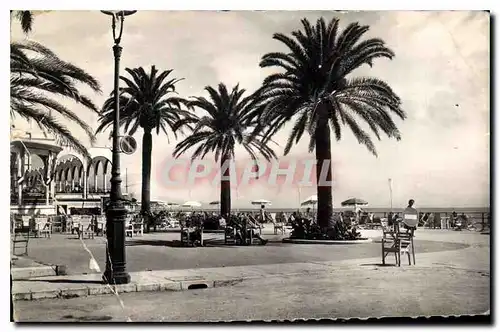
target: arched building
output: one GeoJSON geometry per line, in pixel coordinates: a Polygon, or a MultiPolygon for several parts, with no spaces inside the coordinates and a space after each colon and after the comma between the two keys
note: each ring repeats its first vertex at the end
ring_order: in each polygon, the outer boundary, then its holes
{"type": "MultiPolygon", "coordinates": [[[[89,149],[90,159],[79,154],[69,147],[59,145],[52,139],[37,139],[26,136],[11,134],[11,157],[10,161],[11,179],[11,213],[50,214],[69,213],[71,208],[101,208],[103,200],[109,197],[111,170],[111,148],[103,148],[93,147],[89,149]]],[[[124,189],[122,194],[127,195],[124,189]]]]}

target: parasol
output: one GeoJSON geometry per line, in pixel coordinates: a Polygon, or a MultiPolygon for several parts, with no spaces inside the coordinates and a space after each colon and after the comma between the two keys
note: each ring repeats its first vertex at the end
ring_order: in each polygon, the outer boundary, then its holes
{"type": "Polygon", "coordinates": [[[192,208],[196,207],[200,207],[203,205],[199,202],[195,201],[189,201],[185,202],[182,206],[183,207],[188,207],[192,208]]]}
{"type": "Polygon", "coordinates": [[[354,209],[356,213],[357,211],[357,207],[360,205],[366,205],[369,203],[359,198],[351,198],[347,200],[342,202],[341,205],[344,206],[354,206],[354,209]]]}
{"type": "Polygon", "coordinates": [[[263,199],[257,199],[259,200],[255,200],[251,201],[251,204],[254,205],[271,205],[271,201],[263,199]]]}
{"type": "Polygon", "coordinates": [[[313,205],[313,206],[317,204],[318,198],[317,200],[317,195],[313,195],[309,197],[306,200],[301,203],[301,206],[313,205]]]}

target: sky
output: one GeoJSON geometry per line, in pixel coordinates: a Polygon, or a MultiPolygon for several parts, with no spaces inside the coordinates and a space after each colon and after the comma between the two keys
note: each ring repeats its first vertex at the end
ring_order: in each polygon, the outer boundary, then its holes
{"type": "MultiPolygon", "coordinates": [[[[204,87],[222,82],[231,87],[237,84],[252,93],[273,70],[258,68],[259,60],[265,53],[284,50],[282,44],[272,39],[273,32],[289,33],[301,28],[300,19],[305,17],[314,22],[322,16],[327,20],[338,16],[342,28],[353,22],[371,26],[365,37],[381,37],[396,54],[394,60],[376,59],[373,68],[363,66],[354,72],[354,76],[372,76],[386,81],[402,99],[402,107],[409,117],[404,121],[396,120],[402,134],[402,141],[383,138],[375,143],[379,157],[374,156],[345,129],[341,141],[332,140],[333,186],[335,205],[350,197],[360,197],[374,207],[385,207],[390,205],[388,178],[392,179],[393,206],[404,206],[409,198],[414,198],[418,207],[472,207],[489,206],[490,191],[489,146],[490,135],[489,72],[489,14],[484,12],[433,12],[429,11],[399,12],[354,12],[236,11],[223,12],[179,11],[140,11],[125,20],[121,69],[141,66],[148,70],[153,64],[160,70],[173,69],[172,77],[185,78],[176,87],[180,95],[186,97],[204,95],[204,87]]],[[[113,89],[113,62],[110,18],[96,11],[53,11],[36,16],[33,31],[28,38],[44,44],[63,59],[81,67],[101,81],[103,93],[89,95],[100,106],[113,89]]],[[[151,190],[153,199],[180,202],[188,200],[207,202],[219,198],[218,187],[206,185],[175,187],[166,185],[162,179],[165,163],[169,160],[176,143],[175,139],[160,135],[153,137],[153,148],[151,190]]],[[[252,186],[241,187],[233,192],[233,206],[248,206],[250,200],[262,198],[270,200],[277,207],[294,207],[308,196],[315,194],[315,187],[278,187],[257,183],[252,186]]],[[[122,172],[126,168],[129,187],[140,199],[142,130],[135,135],[140,149],[133,155],[122,155],[122,172]]],[[[67,103],[92,127],[97,128],[97,115],[72,103],[67,103]]],[[[308,138],[294,147],[288,158],[305,159],[313,157],[307,150],[308,138]]],[[[284,145],[290,130],[289,126],[274,137],[281,146],[274,149],[282,159],[284,145]]],[[[12,40],[26,39],[15,22],[12,26],[12,40]]],[[[98,135],[97,146],[111,146],[107,133],[98,135]]],[[[236,156],[239,161],[247,158],[244,150],[236,149],[236,156]]],[[[78,137],[84,138],[83,133],[69,124],[78,137]]],[[[16,127],[25,126],[16,118],[16,127]]]]}

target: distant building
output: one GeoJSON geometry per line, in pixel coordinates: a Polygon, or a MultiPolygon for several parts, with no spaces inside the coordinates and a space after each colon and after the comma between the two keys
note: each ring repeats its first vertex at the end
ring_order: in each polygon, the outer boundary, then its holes
{"type": "MultiPolygon", "coordinates": [[[[87,159],[69,147],[58,145],[54,139],[46,138],[34,138],[27,132],[11,132],[10,153],[11,192],[10,204],[11,213],[30,214],[45,214],[50,215],[66,213],[68,214],[76,209],[93,209],[102,211],[103,199],[109,197],[111,165],[111,149],[94,147],[88,149],[92,159],[87,159]]],[[[126,196],[125,187],[121,191],[126,196]]]]}

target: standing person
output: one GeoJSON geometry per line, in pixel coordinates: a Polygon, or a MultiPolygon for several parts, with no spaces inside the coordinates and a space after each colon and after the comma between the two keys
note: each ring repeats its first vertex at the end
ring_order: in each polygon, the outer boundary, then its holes
{"type": "Polygon", "coordinates": [[[263,204],[261,204],[260,215],[260,222],[263,223],[265,222],[265,205],[263,204]]]}
{"type": "Polygon", "coordinates": [[[454,228],[456,224],[458,219],[458,215],[457,215],[456,211],[454,211],[452,212],[451,225],[449,225],[453,228],[454,228]]]}

